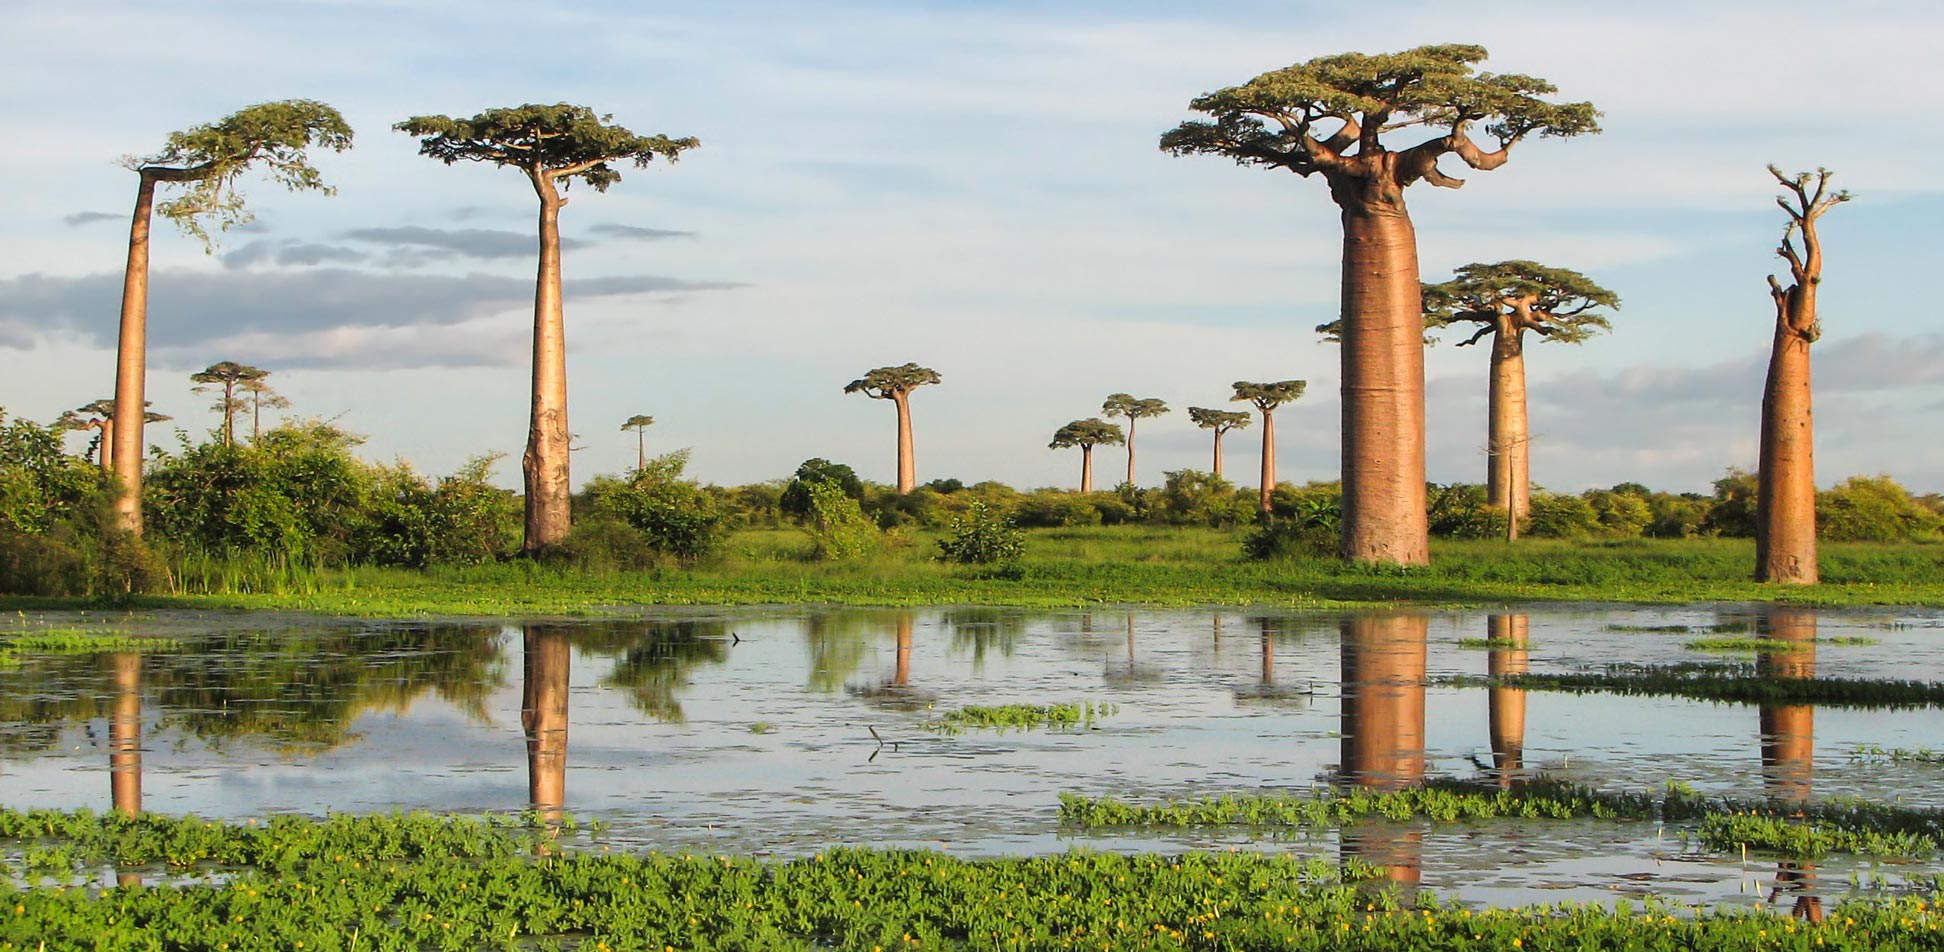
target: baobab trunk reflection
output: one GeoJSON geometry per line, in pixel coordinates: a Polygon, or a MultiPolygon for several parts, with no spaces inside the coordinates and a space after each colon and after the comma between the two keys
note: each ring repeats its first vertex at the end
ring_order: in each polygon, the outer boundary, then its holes
{"type": "MultiPolygon", "coordinates": [[[[1810,705],[1760,705],[1759,709],[1761,763],[1765,795],[1782,804],[1805,803],[1812,794],[1814,762],[1814,707],[1810,705]]],[[[1763,677],[1812,679],[1815,675],[1815,642],[1818,618],[1812,611],[1772,609],[1761,618],[1761,635],[1791,645],[1790,649],[1757,654],[1757,670],[1763,677]]],[[[1793,915],[1818,923],[1825,917],[1820,897],[1811,893],[1815,886],[1815,864],[1786,860],[1780,864],[1769,903],[1779,903],[1785,891],[1794,893],[1793,915]]]]}
{"type": "Polygon", "coordinates": [[[529,807],[549,822],[559,819],[565,807],[565,773],[568,745],[568,711],[572,650],[564,630],[529,625],[523,629],[523,680],[521,721],[526,740],[529,778],[529,807]]]}
{"type": "Polygon", "coordinates": [[[141,689],[141,655],[131,652],[117,652],[107,657],[115,690],[109,721],[111,797],[114,810],[129,817],[142,811],[141,689]]]}
{"type": "Polygon", "coordinates": [[[899,616],[896,629],[896,647],[894,675],[891,683],[893,687],[902,688],[909,686],[912,647],[913,618],[911,614],[905,613],[899,616]]]}
{"type": "Polygon", "coordinates": [[[1529,669],[1528,646],[1529,616],[1497,613],[1488,618],[1488,636],[1491,645],[1488,657],[1488,673],[1494,683],[1489,689],[1489,730],[1495,776],[1501,786],[1508,787],[1522,769],[1526,713],[1526,690],[1503,686],[1497,680],[1509,676],[1526,674],[1529,669]]]}
{"type": "MultiPolygon", "coordinates": [[[[1424,781],[1425,676],[1429,617],[1417,615],[1351,617],[1341,624],[1341,774],[1346,782],[1370,790],[1398,790],[1424,781]]],[[[1347,826],[1341,834],[1342,854],[1386,867],[1390,881],[1415,885],[1421,878],[1422,830],[1381,820],[1353,828],[1347,826]]]]}

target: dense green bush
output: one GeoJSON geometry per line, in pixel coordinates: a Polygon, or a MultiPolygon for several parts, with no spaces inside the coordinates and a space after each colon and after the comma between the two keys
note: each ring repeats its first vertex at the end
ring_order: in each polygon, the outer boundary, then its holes
{"type": "Polygon", "coordinates": [[[1934,536],[1944,529],[1944,518],[1920,503],[1888,476],[1854,476],[1817,496],[1818,536],[1823,539],[1835,541],[1902,541],[1934,536]]]}
{"type": "Polygon", "coordinates": [[[716,552],[726,539],[728,518],[716,505],[716,497],[683,476],[689,458],[686,449],[654,458],[625,480],[599,476],[586,486],[587,507],[597,516],[625,524],[640,533],[648,549],[688,564],[716,552]]]}
{"type": "Polygon", "coordinates": [[[818,480],[804,484],[810,500],[810,514],[803,525],[812,542],[813,558],[832,561],[856,558],[875,553],[882,545],[883,535],[874,521],[864,515],[856,499],[848,495],[839,482],[818,480]]]}
{"type": "Polygon", "coordinates": [[[1015,563],[1024,553],[1024,534],[1005,513],[991,509],[983,503],[974,503],[964,514],[951,522],[948,535],[938,541],[941,557],[953,562],[984,565],[1015,563]]]}
{"type": "Polygon", "coordinates": [[[1199,525],[1220,528],[1242,525],[1255,517],[1256,501],[1253,494],[1242,494],[1225,478],[1196,470],[1185,469],[1165,473],[1165,484],[1156,494],[1153,515],[1161,521],[1177,525],[1199,525]]]}
{"type": "Polygon", "coordinates": [[[1755,519],[1758,482],[1755,474],[1732,467],[1723,477],[1714,482],[1714,496],[1702,525],[1705,533],[1736,538],[1747,538],[1755,535],[1755,519]]]}
{"type": "Polygon", "coordinates": [[[779,495],[779,510],[785,515],[801,520],[812,518],[813,508],[810,487],[819,482],[830,482],[839,486],[845,494],[854,500],[861,500],[864,494],[863,483],[850,466],[819,458],[813,458],[802,462],[779,495]]]}
{"type": "Polygon", "coordinates": [[[1086,495],[1053,489],[1037,489],[1020,499],[1015,518],[1017,523],[1024,527],[1049,528],[1101,525],[1101,512],[1090,503],[1086,495]]]}
{"type": "Polygon", "coordinates": [[[1446,485],[1429,484],[1427,495],[1427,517],[1430,533],[1435,536],[1460,539],[1503,538],[1506,534],[1506,514],[1505,509],[1489,505],[1487,487],[1480,484],[1454,483],[1446,485]]]}

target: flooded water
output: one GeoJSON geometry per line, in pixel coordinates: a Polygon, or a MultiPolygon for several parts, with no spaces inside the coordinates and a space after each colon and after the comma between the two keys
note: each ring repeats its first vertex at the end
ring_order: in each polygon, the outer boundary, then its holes
{"type": "Polygon", "coordinates": [[[1092,833],[1060,826],[1060,792],[1142,799],[1351,785],[1386,790],[1438,777],[1497,781],[1538,772],[1607,789],[1646,790],[1677,780],[1709,793],[1800,802],[1840,796],[1944,806],[1944,766],[1860,756],[1859,750],[1940,747],[1944,717],[1937,709],[1858,710],[1438,685],[1448,677],[1599,670],[1611,663],[1751,662],[1766,676],[1944,680],[1938,613],[1546,607],[1520,611],[1358,615],[1021,611],[988,609],[679,611],[640,617],[522,623],[341,621],[277,614],[27,615],[15,624],[166,635],[184,646],[166,654],[26,655],[20,668],[0,672],[0,803],[10,807],[121,808],[239,818],[278,812],[562,810],[607,824],[606,839],[624,848],[791,856],[839,844],[918,845],[970,856],[1092,848],[1127,851],[1233,848],[1361,858],[1390,867],[1392,878],[1493,905],[1653,894],[1680,901],[1790,905],[1940,870],[1937,858],[1894,865],[1837,857],[1816,866],[1702,853],[1683,844],[1681,827],[1642,822],[1513,820],[1444,825],[1375,821],[1338,833],[1268,833],[1240,828],[1092,833]],[[1086,702],[1119,706],[1087,730],[939,734],[924,724],[963,705],[1086,702]],[[1796,650],[1734,656],[1698,654],[1686,642],[1723,631],[1796,643],[1796,650]]]}

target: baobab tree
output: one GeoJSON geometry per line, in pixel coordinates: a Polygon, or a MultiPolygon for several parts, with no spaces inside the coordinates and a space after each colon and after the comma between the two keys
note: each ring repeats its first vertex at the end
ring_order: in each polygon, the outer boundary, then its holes
{"type": "Polygon", "coordinates": [[[266,379],[271,373],[266,370],[262,376],[242,381],[237,388],[243,391],[252,415],[252,429],[251,438],[253,443],[257,442],[261,435],[261,410],[266,407],[277,409],[289,408],[291,402],[268,384],[266,379]]]}
{"type": "Polygon", "coordinates": [[[645,470],[646,466],[645,447],[645,429],[655,423],[654,416],[637,414],[628,418],[619,428],[624,432],[631,429],[637,431],[638,443],[638,453],[637,472],[645,470]]]}
{"type": "Polygon", "coordinates": [[[1059,428],[1048,445],[1049,449],[1080,447],[1083,453],[1083,466],[1079,492],[1086,493],[1092,492],[1092,454],[1094,446],[1099,444],[1118,445],[1124,442],[1125,438],[1119,426],[1104,422],[1096,417],[1071,422],[1059,428]]]}
{"type": "MultiPolygon", "coordinates": [[[[98,450],[98,464],[104,473],[113,473],[113,444],[112,435],[114,411],[114,401],[110,399],[99,399],[74,410],[64,412],[56,424],[68,430],[83,430],[94,429],[99,431],[98,450]]],[[[144,411],[145,423],[165,422],[174,418],[151,411],[144,411]]]]}
{"type": "Polygon", "coordinates": [[[1456,346],[1471,346],[1490,336],[1492,340],[1488,397],[1487,482],[1489,504],[1507,510],[1507,539],[1517,538],[1519,518],[1530,510],[1529,439],[1524,346],[1528,331],[1552,342],[1581,343],[1598,331],[1610,329],[1610,320],[1596,309],[1618,309],[1619,297],[1574,270],[1544,266],[1524,259],[1487,264],[1471,263],[1456,269],[1456,277],[1447,282],[1423,285],[1426,324],[1444,326],[1467,322],[1479,325],[1474,334],[1456,346]]]}
{"type": "Polygon", "coordinates": [[[1229,430],[1247,427],[1252,420],[1246,411],[1233,411],[1196,407],[1189,407],[1188,413],[1191,420],[1199,427],[1213,431],[1213,475],[1220,477],[1223,472],[1222,437],[1229,430]]]}
{"type": "Polygon", "coordinates": [[[420,154],[451,165],[464,160],[517,169],[527,177],[538,198],[538,260],[534,314],[530,426],[522,464],[525,494],[524,550],[529,554],[563,542],[570,528],[570,478],[563,307],[561,299],[559,212],[568,201],[566,193],[576,179],[602,193],[623,177],[614,165],[626,160],[644,168],[658,155],[672,164],[686,150],[699,146],[697,139],[636,135],[586,107],[563,103],[490,109],[464,120],[440,115],[417,116],[394,125],[394,129],[420,138],[420,154]]]}
{"type": "Polygon", "coordinates": [[[1215,154],[1249,165],[1322,176],[1341,212],[1344,241],[1341,310],[1343,532],[1341,553],[1350,560],[1421,564],[1429,561],[1426,507],[1422,314],[1415,234],[1404,200],[1404,189],[1420,181],[1454,189],[1464,183],[1438,169],[1440,157],[1451,153],[1476,170],[1502,167],[1513,146],[1531,135],[1564,137],[1597,132],[1596,111],[1589,103],[1554,104],[1538,98],[1556,91],[1551,84],[1530,76],[1473,73],[1487,51],[1472,45],[1434,45],[1392,54],[1345,53],[1299,63],[1196,98],[1189,107],[1213,118],[1185,122],[1160,137],[1161,149],[1176,155],[1215,154]],[[1420,126],[1435,132],[1396,152],[1384,143],[1385,134],[1420,126]],[[1471,130],[1480,123],[1499,148],[1488,152],[1472,138],[1471,130]]]}
{"type": "Polygon", "coordinates": [[[1776,312],[1772,352],[1763,394],[1756,513],[1756,580],[1763,582],[1812,585],[1818,582],[1810,347],[1822,334],[1815,303],[1824,261],[1816,224],[1823,213],[1852,197],[1847,191],[1828,191],[1832,173],[1825,169],[1788,176],[1773,164],[1767,169],[1786,191],[1775,200],[1789,218],[1776,253],[1789,263],[1791,282],[1786,288],[1772,274],[1767,278],[1776,312]],[[1799,232],[1801,248],[1794,242],[1799,232]]]}
{"type": "Polygon", "coordinates": [[[119,326],[115,418],[110,451],[121,486],[114,505],[120,527],[137,534],[141,533],[141,471],[145,398],[147,297],[151,217],[156,211],[212,250],[214,245],[205,223],[214,224],[219,232],[253,219],[236,184],[245,169],[261,166],[273,180],[293,191],[312,190],[333,194],[309,160],[306,149],[317,146],[341,152],[351,146],[352,131],[336,108],[310,100],[288,100],[251,105],[213,124],[201,125],[170,134],[161,152],[145,157],[128,157],[123,163],[140,177],[130,235],[119,326]],[[185,192],[157,206],[154,199],[159,184],[184,186],[185,192]]]}
{"type": "Polygon", "coordinates": [[[231,361],[223,361],[211,365],[204,370],[191,374],[190,379],[195,382],[194,391],[200,393],[220,387],[222,395],[212,407],[222,416],[221,430],[224,446],[234,446],[234,416],[244,408],[244,401],[235,396],[238,386],[248,381],[260,380],[270,374],[267,370],[231,361]]]}
{"type": "Polygon", "coordinates": [[[1263,420],[1260,483],[1259,511],[1266,516],[1272,509],[1271,499],[1276,483],[1275,449],[1273,413],[1278,406],[1300,399],[1306,388],[1306,380],[1285,380],[1273,382],[1234,381],[1231,402],[1244,401],[1251,403],[1261,414],[1263,420]]]}
{"type": "Polygon", "coordinates": [[[1136,484],[1135,432],[1139,419],[1159,416],[1170,412],[1170,408],[1159,398],[1136,398],[1126,393],[1116,393],[1109,396],[1102,406],[1103,415],[1109,418],[1124,417],[1128,421],[1126,430],[1127,466],[1126,482],[1130,485],[1136,484]]]}
{"type": "Polygon", "coordinates": [[[846,394],[861,392],[874,399],[893,400],[897,416],[897,487],[900,494],[911,493],[915,487],[915,467],[909,401],[910,392],[919,386],[939,384],[942,377],[934,370],[909,362],[901,366],[876,368],[843,387],[846,394]]]}

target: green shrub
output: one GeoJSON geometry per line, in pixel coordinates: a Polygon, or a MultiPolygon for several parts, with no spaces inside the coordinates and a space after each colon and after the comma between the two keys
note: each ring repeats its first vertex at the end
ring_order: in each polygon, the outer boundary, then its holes
{"type": "Polygon", "coordinates": [[[1024,553],[1024,534],[1005,513],[991,509],[984,504],[974,502],[964,515],[952,520],[949,527],[949,535],[938,542],[941,555],[946,560],[963,564],[993,565],[1015,563],[1024,553]]]}
{"type": "Polygon", "coordinates": [[[1724,477],[1714,482],[1714,498],[1703,523],[1703,529],[1710,533],[1733,538],[1747,538],[1755,535],[1755,518],[1758,483],[1756,475],[1738,468],[1730,468],[1724,477]]]}
{"type": "Polygon", "coordinates": [[[1634,493],[1609,490],[1591,490],[1582,496],[1592,508],[1601,535],[1614,538],[1632,538],[1640,536],[1653,520],[1654,516],[1648,499],[1634,493]]]}
{"type": "Polygon", "coordinates": [[[1882,542],[1912,540],[1936,535],[1944,526],[1944,519],[1912,497],[1909,492],[1889,477],[1880,475],[1874,477],[1854,476],[1817,496],[1817,526],[1819,538],[1832,541],[1859,541],[1882,542]]]}
{"type": "Polygon", "coordinates": [[[1177,525],[1199,525],[1217,528],[1225,528],[1243,524],[1253,518],[1256,512],[1255,499],[1238,493],[1229,481],[1222,477],[1190,469],[1165,472],[1165,483],[1156,495],[1157,503],[1152,512],[1162,521],[1177,525]]]}
{"type": "Polygon", "coordinates": [[[804,524],[812,542],[812,554],[816,559],[833,561],[857,558],[877,552],[883,542],[883,535],[874,522],[863,514],[857,500],[848,495],[839,483],[819,480],[806,483],[805,488],[810,500],[810,515],[804,524]]]}
{"type": "Polygon", "coordinates": [[[1090,503],[1089,496],[1053,489],[1038,489],[1022,498],[1014,515],[1016,523],[1022,526],[1038,528],[1055,528],[1100,525],[1102,520],[1100,510],[1090,503]]]}
{"type": "Polygon", "coordinates": [[[1579,496],[1556,494],[1540,491],[1533,494],[1530,512],[1527,516],[1524,534],[1532,537],[1576,539],[1600,534],[1601,526],[1593,506],[1585,499],[1579,496]]]}
{"type": "Polygon", "coordinates": [[[689,456],[685,450],[653,458],[626,481],[602,477],[590,482],[585,492],[592,512],[625,524],[640,533],[650,550],[690,564],[717,551],[727,538],[727,516],[718,508],[716,498],[691,480],[682,478],[689,456]]]}
{"type": "Polygon", "coordinates": [[[810,486],[818,482],[831,482],[839,485],[845,494],[854,500],[861,499],[864,493],[863,483],[850,466],[819,458],[803,461],[780,493],[779,508],[782,513],[800,520],[810,519],[813,514],[810,486]]]}
{"type": "Polygon", "coordinates": [[[1506,513],[1503,508],[1491,506],[1488,501],[1487,488],[1479,484],[1454,483],[1443,486],[1432,484],[1428,488],[1427,517],[1430,534],[1453,539],[1476,539],[1503,538],[1506,533],[1506,513]]]}

